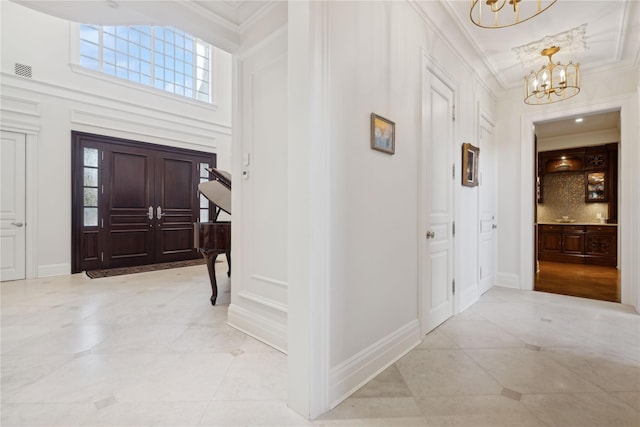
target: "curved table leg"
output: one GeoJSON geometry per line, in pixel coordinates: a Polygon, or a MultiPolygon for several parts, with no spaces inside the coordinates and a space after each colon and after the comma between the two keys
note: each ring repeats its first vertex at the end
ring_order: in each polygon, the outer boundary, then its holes
{"type": "Polygon", "coordinates": [[[201,253],[202,253],[206,260],[210,281],[211,284],[212,294],[210,298],[211,304],[215,306],[218,291],[217,287],[217,283],[215,273],[215,262],[219,252],[203,249],[201,249],[201,253]]]}

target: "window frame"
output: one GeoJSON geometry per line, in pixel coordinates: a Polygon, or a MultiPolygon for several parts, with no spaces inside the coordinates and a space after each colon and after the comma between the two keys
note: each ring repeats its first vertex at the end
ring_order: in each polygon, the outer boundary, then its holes
{"type": "MultiPolygon", "coordinates": [[[[70,22],[70,67],[73,72],[95,78],[129,88],[165,97],[200,106],[205,105],[215,110],[217,109],[217,72],[213,72],[217,68],[218,58],[218,49],[214,46],[194,37],[204,44],[209,46],[209,100],[205,101],[194,97],[190,97],[162,89],[156,88],[153,84],[153,73],[152,76],[151,85],[148,85],[106,73],[100,70],[96,70],[80,65],[80,29],[81,23],[70,22]]],[[[100,59],[102,62],[102,49],[100,49],[100,59]]],[[[154,50],[150,53],[153,57],[154,50]]],[[[153,68],[153,61],[150,66],[153,68]]]]}

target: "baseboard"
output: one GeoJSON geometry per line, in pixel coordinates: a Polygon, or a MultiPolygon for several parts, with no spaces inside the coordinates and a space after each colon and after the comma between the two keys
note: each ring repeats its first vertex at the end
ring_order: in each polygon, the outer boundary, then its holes
{"type": "Polygon", "coordinates": [[[496,285],[516,289],[520,289],[520,279],[518,275],[505,273],[497,273],[496,279],[496,285]]]}
{"type": "Polygon", "coordinates": [[[479,297],[478,292],[478,283],[475,283],[462,291],[459,298],[458,303],[458,312],[462,312],[478,301],[479,297]]]}
{"type": "Polygon", "coordinates": [[[260,341],[286,354],[287,352],[287,340],[288,332],[286,322],[283,324],[273,319],[262,316],[253,311],[247,309],[236,304],[230,304],[228,311],[227,324],[260,341]]]}
{"type": "Polygon", "coordinates": [[[330,370],[329,401],[332,409],[358,389],[394,363],[420,343],[420,326],[418,320],[414,320],[365,349],[339,365],[330,370]]]}
{"type": "Polygon", "coordinates": [[[71,265],[67,263],[62,263],[64,264],[59,264],[41,265],[37,267],[37,277],[40,278],[67,275],[71,274],[71,265]]]}

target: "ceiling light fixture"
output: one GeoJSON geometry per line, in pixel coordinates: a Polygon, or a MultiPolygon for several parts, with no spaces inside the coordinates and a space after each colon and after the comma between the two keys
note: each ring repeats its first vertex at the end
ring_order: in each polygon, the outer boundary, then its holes
{"type": "Polygon", "coordinates": [[[576,118],[575,121],[576,123],[580,123],[583,122],[583,118],[576,118]]]}
{"type": "Polygon", "coordinates": [[[531,71],[529,75],[525,76],[525,96],[524,103],[532,105],[548,104],[568,99],[576,95],[580,91],[579,82],[579,64],[574,64],[571,60],[567,65],[563,65],[559,62],[554,64],[551,57],[561,49],[557,46],[553,46],[542,50],[541,55],[549,57],[549,63],[541,67],[538,72],[531,71]]]}
{"type": "MultiPolygon", "coordinates": [[[[471,0],[470,18],[475,25],[484,28],[502,28],[512,26],[528,20],[545,11],[558,0],[507,0],[480,0],[471,0]],[[503,22],[500,23],[499,14],[507,3],[513,8],[513,14],[508,16],[503,22]]],[[[507,15],[507,11],[503,15],[507,15]]]]}

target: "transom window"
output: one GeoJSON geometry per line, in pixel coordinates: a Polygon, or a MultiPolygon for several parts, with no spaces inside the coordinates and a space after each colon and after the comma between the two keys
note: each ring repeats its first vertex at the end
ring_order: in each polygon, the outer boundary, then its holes
{"type": "Polygon", "coordinates": [[[211,103],[210,89],[211,73],[211,46],[178,29],[167,27],[135,26],[108,26],[80,25],[80,48],[79,64],[86,68],[183,96],[211,103]]]}

